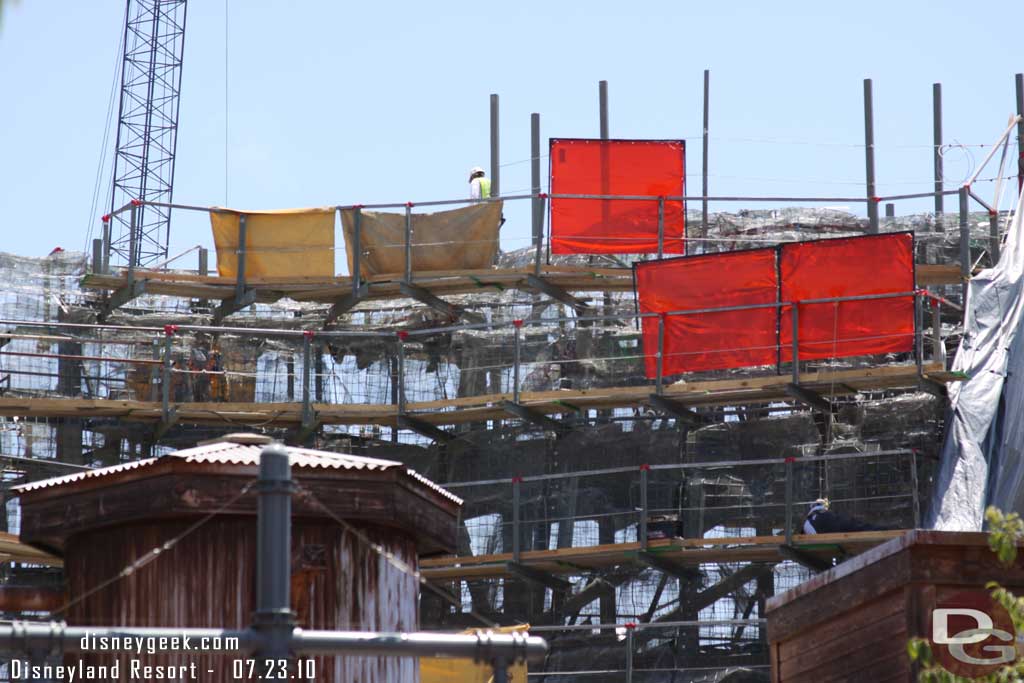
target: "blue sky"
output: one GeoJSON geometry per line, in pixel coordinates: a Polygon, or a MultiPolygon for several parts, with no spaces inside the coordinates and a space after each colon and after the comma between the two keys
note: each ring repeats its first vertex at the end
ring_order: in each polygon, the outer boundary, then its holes
{"type": "MultiPolygon", "coordinates": [[[[274,2],[229,0],[228,196],[225,192],[225,6],[223,0],[191,1],[188,14],[175,192],[179,202],[257,209],[463,197],[470,166],[488,166],[488,95],[501,95],[502,188],[506,192],[529,188],[529,114],[540,111],[544,138],[598,136],[598,80],[609,80],[611,135],[624,138],[686,138],[691,191],[699,191],[702,77],[711,68],[711,194],[862,196],[863,192],[862,78],[873,77],[879,192],[927,191],[931,186],[931,83],[943,82],[946,140],[975,145],[994,141],[1014,107],[1013,74],[1024,70],[1021,33],[1024,5],[1019,2],[822,2],[640,3],[606,2],[426,3],[274,2]]],[[[5,251],[41,256],[57,245],[80,250],[109,200],[90,213],[96,170],[102,154],[108,169],[101,180],[105,197],[112,149],[100,149],[124,12],[123,0],[24,0],[6,5],[0,32],[0,209],[5,251]]],[[[171,252],[210,240],[208,223],[200,217],[175,214],[171,252]]],[[[984,155],[985,148],[951,149],[945,170],[953,188],[984,155]]],[[[525,206],[508,208],[503,248],[523,246],[530,230],[525,206]]],[[[928,200],[900,204],[898,214],[929,209],[928,200]]]]}

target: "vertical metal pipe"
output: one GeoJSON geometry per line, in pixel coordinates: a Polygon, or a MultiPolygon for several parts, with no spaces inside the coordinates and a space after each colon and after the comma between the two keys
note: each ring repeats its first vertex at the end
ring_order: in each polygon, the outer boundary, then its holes
{"type": "Polygon", "coordinates": [[[136,263],[135,256],[137,248],[137,205],[133,204],[130,209],[130,225],[129,248],[129,255],[127,273],[127,281],[130,286],[134,281],[136,263]]]}
{"type": "Polygon", "coordinates": [[[534,246],[539,254],[543,237],[543,222],[542,205],[539,195],[542,188],[540,156],[540,113],[531,113],[531,192],[533,196],[531,200],[532,215],[531,219],[532,233],[534,246]]]}
{"type": "Polygon", "coordinates": [[[784,499],[785,509],[785,539],[787,545],[791,545],[794,525],[794,516],[793,503],[794,493],[793,489],[794,485],[794,460],[788,457],[785,462],[785,495],[784,499]]]}
{"type": "MultiPolygon", "coordinates": [[[[1024,118],[1022,118],[1017,124],[1018,160],[1018,189],[1024,188],[1024,118]]],[[[1024,117],[1024,78],[1024,74],[1018,73],[1015,77],[1016,114],[1019,116],[1024,117]]]]}
{"type": "Polygon", "coordinates": [[[204,248],[200,248],[198,251],[198,258],[197,271],[200,276],[207,276],[209,273],[209,268],[208,249],[204,248]]]}
{"type": "Polygon", "coordinates": [[[991,263],[993,266],[999,261],[1001,250],[999,226],[999,217],[998,212],[994,211],[990,213],[990,247],[989,247],[991,263]]]}
{"type": "Polygon", "coordinates": [[[876,187],[874,145],[873,108],[872,79],[864,79],[864,116],[866,179],[867,210],[869,222],[869,233],[879,233],[879,221],[876,187]]]}
{"type": "Polygon", "coordinates": [[[312,421],[311,394],[312,347],[313,334],[308,330],[303,337],[303,358],[302,381],[302,422],[303,426],[309,425],[312,421]]]}
{"type": "Polygon", "coordinates": [[[545,213],[546,201],[546,197],[541,197],[539,201],[540,206],[539,210],[541,219],[540,236],[536,244],[534,267],[534,274],[539,278],[541,274],[542,264],[542,250],[544,242],[543,235],[543,220],[545,213]]]}
{"type": "Polygon", "coordinates": [[[518,563],[520,561],[521,549],[520,526],[521,508],[520,510],[521,498],[521,481],[519,477],[514,477],[512,483],[512,506],[513,520],[512,524],[513,548],[512,546],[513,561],[518,563]]]}
{"type": "Polygon", "coordinates": [[[659,196],[658,203],[658,240],[657,255],[660,260],[663,256],[664,252],[664,216],[665,200],[663,196],[659,196]]]}
{"type": "Polygon", "coordinates": [[[942,88],[941,83],[933,83],[933,171],[935,196],[934,201],[934,209],[936,217],[936,231],[942,230],[940,217],[944,211],[943,178],[943,165],[942,146],[943,142],[942,121],[942,88]]]}
{"type": "Polygon", "coordinates": [[[500,161],[499,128],[499,98],[498,94],[490,94],[490,156],[491,196],[496,197],[500,196],[500,161]]]}
{"type": "Polygon", "coordinates": [[[161,402],[162,418],[165,423],[170,419],[170,396],[171,374],[172,348],[173,332],[169,327],[165,332],[162,371],[161,402]]]}
{"type": "Polygon", "coordinates": [[[291,499],[292,489],[291,472],[288,452],[281,444],[273,443],[261,450],[257,520],[258,527],[257,546],[257,609],[254,616],[254,628],[264,634],[261,648],[256,653],[261,659],[289,659],[289,671],[294,657],[290,650],[291,637],[294,626],[294,617],[290,608],[291,524],[291,499]]]}
{"type": "Polygon", "coordinates": [[[497,658],[492,661],[492,665],[493,675],[491,679],[491,683],[509,683],[508,668],[508,663],[503,659],[497,658]]]}
{"type": "Polygon", "coordinates": [[[103,242],[102,238],[95,238],[92,242],[92,256],[91,269],[94,274],[103,274],[103,242]]]}
{"type": "Polygon", "coordinates": [[[351,274],[353,295],[358,298],[361,290],[361,208],[356,206],[354,216],[352,255],[352,270],[351,274]]]}
{"type": "Polygon", "coordinates": [[[398,350],[397,384],[398,404],[398,413],[401,415],[406,413],[406,394],[404,385],[405,365],[405,355],[404,346],[405,334],[399,333],[398,350]]]}
{"type": "Polygon", "coordinates": [[[708,233],[708,202],[707,198],[709,193],[708,171],[709,167],[709,86],[710,72],[706,69],[704,73],[703,106],[703,133],[702,156],[702,206],[701,237],[706,237],[708,233]]]}
{"type": "Polygon", "coordinates": [[[799,332],[799,319],[798,302],[793,302],[791,307],[792,337],[792,380],[793,384],[799,385],[800,381],[799,358],[799,342],[798,338],[799,332]]]}
{"type": "Polygon", "coordinates": [[[609,125],[608,102],[608,82],[602,79],[599,83],[599,126],[600,137],[603,141],[609,139],[609,125]]]}
{"type": "Polygon", "coordinates": [[[237,301],[241,301],[245,295],[246,291],[247,237],[247,217],[244,213],[239,216],[238,231],[237,272],[235,295],[237,301]]]}
{"type": "Polygon", "coordinates": [[[962,305],[966,305],[968,287],[967,283],[971,273],[970,250],[969,201],[969,189],[966,185],[959,189],[959,251],[962,283],[962,305]]]}
{"type": "Polygon", "coordinates": [[[660,396],[663,392],[663,366],[664,346],[665,328],[666,318],[665,314],[660,314],[658,321],[658,345],[656,357],[656,393],[660,396]]]}
{"type": "Polygon", "coordinates": [[[412,284],[412,231],[411,214],[412,202],[406,204],[405,217],[404,235],[405,259],[405,281],[412,284]]]}
{"type": "Polygon", "coordinates": [[[109,274],[110,270],[111,235],[111,227],[109,218],[103,221],[102,226],[103,254],[102,273],[109,274]]]}
{"type": "Polygon", "coordinates": [[[513,377],[513,403],[519,403],[520,399],[520,372],[521,350],[521,332],[522,320],[513,320],[514,328],[514,354],[513,377]]]}
{"type": "Polygon", "coordinates": [[[649,506],[648,498],[649,468],[647,465],[642,465],[640,469],[640,518],[638,521],[638,533],[640,546],[642,550],[648,549],[648,528],[649,506]]]}
{"type": "Polygon", "coordinates": [[[920,528],[920,507],[918,485],[917,460],[916,454],[913,450],[909,453],[910,463],[910,471],[912,490],[913,523],[915,529],[920,528]]]}
{"type": "Polygon", "coordinates": [[[914,296],[914,311],[915,317],[914,334],[915,360],[917,372],[919,378],[923,375],[924,353],[924,336],[923,332],[924,322],[924,307],[927,301],[921,296],[914,296]]]}
{"type": "Polygon", "coordinates": [[[941,314],[941,304],[937,301],[933,301],[931,306],[932,312],[932,348],[933,362],[942,363],[944,369],[945,359],[945,347],[942,341],[941,314]]]}
{"type": "Polygon", "coordinates": [[[634,629],[631,625],[627,625],[626,629],[625,650],[626,648],[625,675],[625,683],[633,683],[633,668],[634,646],[634,629]]]}

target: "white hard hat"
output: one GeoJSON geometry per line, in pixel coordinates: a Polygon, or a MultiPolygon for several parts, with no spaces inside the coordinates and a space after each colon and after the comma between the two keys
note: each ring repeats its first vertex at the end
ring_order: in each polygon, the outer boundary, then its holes
{"type": "Polygon", "coordinates": [[[818,508],[829,509],[830,505],[830,502],[828,498],[820,498],[815,500],[811,507],[812,507],[812,510],[818,508]]]}
{"type": "Polygon", "coordinates": [[[469,176],[471,181],[475,175],[484,175],[485,173],[484,169],[478,166],[471,168],[469,176]]]}

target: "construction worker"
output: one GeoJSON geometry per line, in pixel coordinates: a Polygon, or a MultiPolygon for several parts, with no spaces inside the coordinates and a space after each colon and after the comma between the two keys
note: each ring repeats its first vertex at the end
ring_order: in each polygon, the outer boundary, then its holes
{"type": "Polygon", "coordinates": [[[811,505],[803,525],[803,533],[810,534],[867,531],[880,530],[881,528],[862,521],[850,518],[845,518],[835,513],[830,510],[830,501],[826,498],[819,498],[811,505]]]}
{"type": "Polygon", "coordinates": [[[477,166],[471,169],[469,177],[470,189],[470,198],[475,200],[486,199],[491,196],[491,180],[485,177],[485,172],[481,167],[477,166]]]}

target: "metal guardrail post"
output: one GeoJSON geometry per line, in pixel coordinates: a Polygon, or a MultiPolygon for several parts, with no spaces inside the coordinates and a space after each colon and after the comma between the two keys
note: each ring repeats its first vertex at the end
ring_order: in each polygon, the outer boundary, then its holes
{"type": "Polygon", "coordinates": [[[910,455],[910,470],[912,490],[913,522],[915,529],[920,528],[920,509],[918,485],[917,463],[916,450],[911,450],[910,455]]]}
{"type": "Polygon", "coordinates": [[[662,258],[665,254],[665,197],[657,197],[657,257],[662,258]]]}
{"type": "Polygon", "coordinates": [[[971,274],[970,247],[969,202],[968,187],[964,186],[959,189],[959,222],[960,238],[959,251],[962,283],[962,305],[966,306],[968,286],[967,282],[971,274]]]}
{"type": "Polygon", "coordinates": [[[650,467],[647,463],[640,466],[640,518],[638,522],[638,533],[640,546],[642,550],[647,550],[648,546],[648,524],[649,510],[648,493],[649,473],[650,467]]]}
{"type": "Polygon", "coordinates": [[[531,221],[532,235],[535,246],[539,249],[539,245],[542,241],[543,231],[543,216],[539,195],[541,191],[540,138],[540,113],[531,113],[531,210],[531,221]]]}
{"type": "Polygon", "coordinates": [[[198,251],[198,264],[197,271],[200,276],[207,276],[209,273],[208,249],[204,248],[200,248],[198,251]]]}
{"type": "Polygon", "coordinates": [[[800,381],[799,358],[799,342],[798,338],[799,330],[799,314],[798,310],[799,302],[793,302],[791,307],[792,329],[792,383],[799,386],[800,381]]]}
{"type": "Polygon", "coordinates": [[[942,341],[941,314],[941,303],[937,300],[932,300],[932,344],[933,360],[945,364],[945,347],[942,341]]]}
{"type": "Polygon", "coordinates": [[[239,214],[238,237],[237,264],[235,295],[237,301],[241,301],[244,297],[246,293],[246,273],[247,251],[247,218],[245,214],[239,214]]]}
{"type": "Polygon", "coordinates": [[[512,480],[512,514],[513,512],[512,531],[513,542],[512,549],[513,561],[517,563],[520,561],[521,549],[520,526],[521,508],[521,477],[514,477],[512,480]]]}
{"type": "Polygon", "coordinates": [[[493,675],[491,679],[491,683],[509,683],[508,670],[508,663],[502,659],[495,659],[492,663],[492,667],[493,675]]]}
{"type": "Polygon", "coordinates": [[[404,383],[405,372],[404,368],[405,364],[405,358],[404,343],[408,336],[408,332],[404,331],[397,331],[398,343],[398,357],[397,378],[398,412],[400,416],[406,413],[406,395],[404,383]]]}
{"type": "Polygon", "coordinates": [[[302,411],[301,418],[303,426],[308,426],[312,421],[311,386],[312,354],[312,343],[315,332],[311,330],[305,330],[303,336],[303,358],[302,381],[302,411]]]}
{"type": "Polygon", "coordinates": [[[708,232],[708,222],[709,212],[708,200],[709,188],[708,181],[709,159],[709,85],[710,77],[709,70],[704,70],[703,112],[702,157],[702,206],[701,237],[706,239],[708,232]]]}
{"type": "Polygon", "coordinates": [[[405,209],[404,241],[405,255],[405,282],[412,283],[412,274],[413,270],[412,261],[412,233],[411,214],[412,202],[407,202],[405,209]]]}
{"type": "Polygon", "coordinates": [[[523,322],[520,318],[513,320],[514,330],[514,354],[513,377],[513,385],[512,389],[513,397],[513,402],[518,404],[520,400],[520,372],[521,350],[521,329],[523,322]]]}
{"type": "Polygon", "coordinates": [[[794,458],[786,458],[785,465],[785,539],[787,545],[791,545],[793,532],[794,520],[793,500],[794,494],[794,458]]]}
{"type": "Polygon", "coordinates": [[[656,356],[656,393],[660,396],[663,392],[663,368],[664,342],[666,318],[666,313],[661,313],[658,319],[658,346],[656,356]]]}
{"type": "Polygon", "coordinates": [[[261,659],[288,660],[287,671],[292,671],[294,660],[291,643],[294,626],[294,616],[290,607],[291,555],[291,505],[292,483],[288,451],[281,444],[270,444],[261,451],[257,519],[258,528],[257,545],[257,607],[254,617],[253,629],[265,635],[256,654],[261,659]]]}

